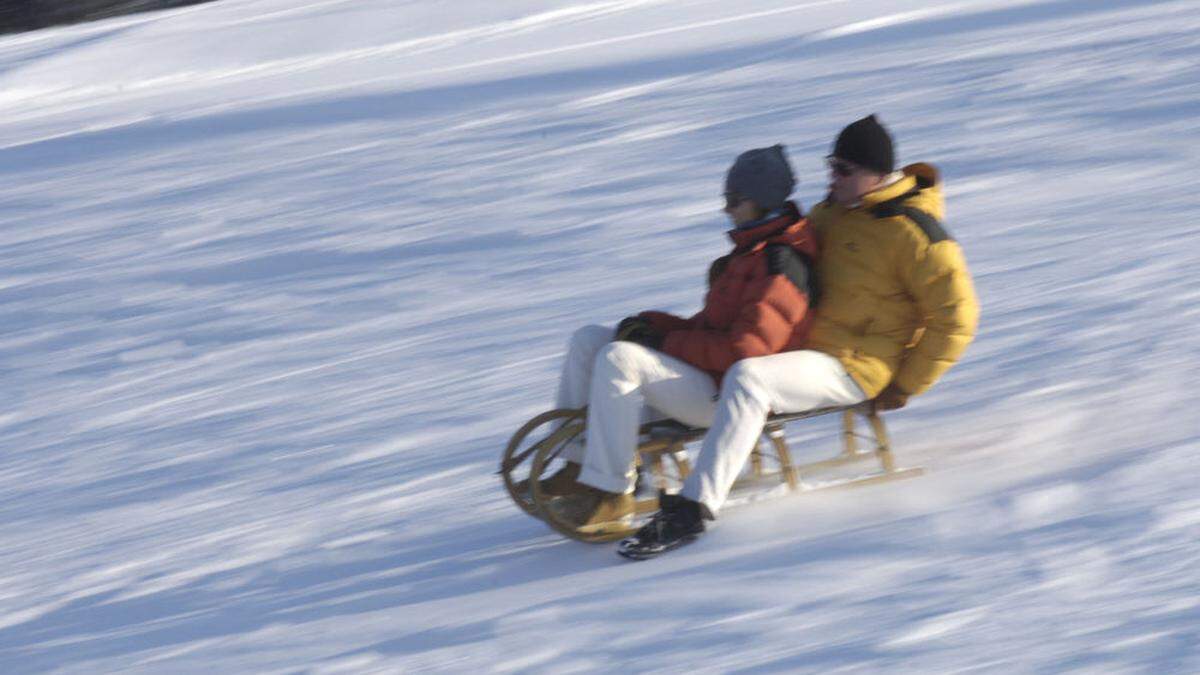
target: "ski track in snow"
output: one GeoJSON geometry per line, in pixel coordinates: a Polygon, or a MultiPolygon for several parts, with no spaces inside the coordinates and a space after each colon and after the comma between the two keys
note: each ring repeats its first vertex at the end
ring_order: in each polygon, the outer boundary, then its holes
{"type": "MultiPolygon", "coordinates": [[[[7,217],[0,288],[0,439],[0,671],[23,672],[557,672],[622,669],[643,672],[1200,672],[1199,419],[1200,230],[1188,177],[1200,156],[1200,13],[1191,2],[742,2],[735,8],[711,0],[473,3],[459,15],[429,3],[226,2],[0,39],[0,199],[7,217]],[[899,484],[741,505],[693,546],[651,562],[628,564],[604,548],[565,542],[510,504],[493,472],[507,435],[550,403],[562,349],[573,328],[650,308],[689,312],[699,305],[707,262],[726,250],[719,200],[722,172],[741,149],[786,142],[807,204],[824,195],[823,157],[842,124],[878,110],[897,136],[902,161],[935,161],[945,174],[950,228],[968,255],[984,311],[979,338],[942,383],[888,421],[902,463],[926,466],[929,475],[899,484]]],[[[789,428],[795,446],[814,457],[837,442],[830,419],[789,428]]]]}

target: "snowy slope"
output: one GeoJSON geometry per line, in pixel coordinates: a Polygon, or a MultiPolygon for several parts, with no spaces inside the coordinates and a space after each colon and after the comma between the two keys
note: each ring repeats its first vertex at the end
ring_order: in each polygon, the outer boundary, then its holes
{"type": "MultiPolygon", "coordinates": [[[[1200,393],[1200,198],[1191,185],[1200,154],[1200,13],[1194,1],[589,0],[228,1],[0,39],[0,251],[0,403],[0,672],[33,672],[735,672],[1200,672],[1200,393]],[[824,195],[822,158],[842,124],[875,110],[892,126],[902,161],[934,161],[945,171],[950,228],[967,252],[984,310],[978,341],[937,388],[888,420],[903,461],[930,469],[918,481],[734,508],[695,546],[650,563],[624,563],[610,549],[563,541],[510,504],[493,472],[504,440],[525,419],[549,405],[565,340],[575,327],[653,307],[687,313],[699,304],[707,262],[726,249],[719,183],[730,160],[747,147],[787,143],[808,204],[824,195]]],[[[830,425],[817,420],[790,431],[813,457],[831,449],[830,425]]]]}

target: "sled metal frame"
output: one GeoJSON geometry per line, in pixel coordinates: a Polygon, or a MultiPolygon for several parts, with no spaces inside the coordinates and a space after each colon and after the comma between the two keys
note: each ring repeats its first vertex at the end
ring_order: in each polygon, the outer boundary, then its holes
{"type": "MultiPolygon", "coordinates": [[[[734,483],[734,489],[778,480],[794,493],[857,487],[919,476],[925,472],[921,467],[897,468],[884,421],[875,411],[871,401],[855,405],[823,408],[803,412],[770,415],[764,425],[763,434],[750,456],[750,475],[734,483]],[[801,464],[793,463],[784,428],[792,422],[836,413],[842,414],[842,451],[833,458],[801,464]],[[803,479],[811,474],[860,463],[871,458],[876,460],[878,468],[864,475],[806,485],[803,479]],[[867,420],[870,435],[859,434],[855,426],[858,416],[867,420]],[[859,440],[871,441],[874,448],[860,449],[859,440]],[[767,459],[774,462],[773,471],[766,466],[767,459]]],[[[536,416],[514,434],[503,455],[500,472],[511,497],[524,511],[542,519],[555,530],[573,539],[595,543],[612,541],[631,535],[638,528],[628,523],[615,522],[581,530],[561,520],[546,506],[552,497],[541,494],[539,480],[545,470],[574,438],[583,432],[586,424],[586,409],[558,409],[536,416]],[[532,432],[543,425],[558,421],[559,426],[543,439],[526,448],[521,445],[532,432]],[[530,459],[532,463],[527,482],[517,481],[512,473],[530,459]]],[[[642,424],[636,460],[658,489],[667,490],[672,482],[682,482],[692,470],[683,450],[687,444],[702,439],[708,429],[687,426],[672,419],[642,424]],[[668,474],[667,459],[672,462],[668,474]]],[[[658,497],[637,500],[636,515],[658,511],[658,497]]]]}

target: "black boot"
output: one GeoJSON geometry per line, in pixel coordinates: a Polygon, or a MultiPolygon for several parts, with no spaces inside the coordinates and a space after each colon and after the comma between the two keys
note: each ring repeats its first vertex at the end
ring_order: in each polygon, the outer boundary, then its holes
{"type": "Polygon", "coordinates": [[[636,561],[650,558],[691,542],[704,532],[705,528],[703,520],[704,507],[699,503],[678,495],[660,494],[660,511],[632,537],[622,540],[618,547],[619,555],[636,561]]]}

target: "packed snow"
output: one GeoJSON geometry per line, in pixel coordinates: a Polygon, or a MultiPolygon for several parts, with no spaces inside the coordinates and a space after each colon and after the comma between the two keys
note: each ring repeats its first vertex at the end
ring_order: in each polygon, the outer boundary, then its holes
{"type": "MultiPolygon", "coordinates": [[[[5,673],[414,672],[1200,672],[1200,192],[1200,6],[1190,0],[741,0],[505,0],[225,0],[215,3],[0,38],[0,251],[0,371],[0,670],[5,673]],[[708,262],[728,249],[720,198],[724,170],[742,149],[786,143],[807,205],[825,195],[824,157],[842,125],[876,111],[895,133],[901,162],[933,161],[946,176],[948,227],[965,249],[984,310],[978,340],[938,387],[887,418],[901,463],[926,467],[923,478],[845,492],[793,496],[729,509],[698,543],[650,562],[627,563],[609,546],[568,542],[513,506],[495,473],[501,448],[522,421],[549,407],[566,341],[574,328],[653,308],[688,314],[700,305],[708,262]]],[[[834,452],[836,421],[822,418],[788,428],[802,459],[834,452]]]]}

